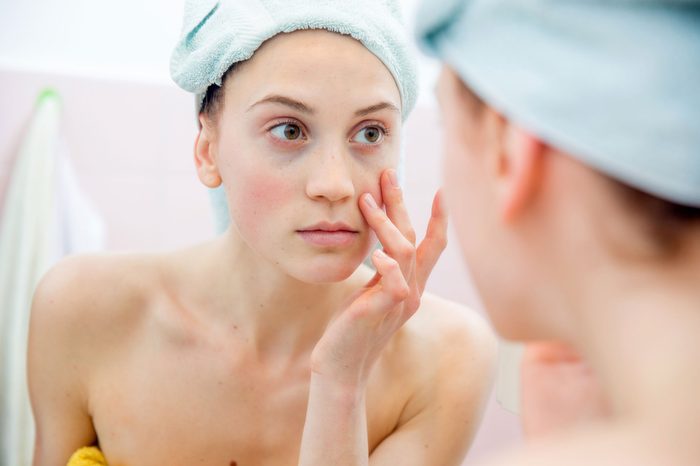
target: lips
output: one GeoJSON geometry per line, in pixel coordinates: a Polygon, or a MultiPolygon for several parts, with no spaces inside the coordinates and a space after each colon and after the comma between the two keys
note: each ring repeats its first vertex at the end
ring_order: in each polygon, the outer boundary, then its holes
{"type": "Polygon", "coordinates": [[[359,235],[359,232],[348,225],[343,223],[336,223],[322,222],[297,231],[303,240],[314,246],[323,247],[338,247],[347,246],[353,243],[359,235]]]}

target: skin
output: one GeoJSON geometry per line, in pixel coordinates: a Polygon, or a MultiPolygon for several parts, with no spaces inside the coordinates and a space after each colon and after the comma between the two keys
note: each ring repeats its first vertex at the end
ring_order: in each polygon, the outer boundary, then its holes
{"type": "Polygon", "coordinates": [[[527,439],[534,440],[556,433],[562,429],[575,425],[581,425],[610,416],[610,407],[594,371],[590,366],[571,346],[559,341],[545,341],[526,344],[520,370],[521,376],[521,416],[523,432],[527,439]]]}
{"type": "Polygon", "coordinates": [[[266,43],[226,81],[224,106],[216,122],[204,118],[195,146],[195,163],[200,180],[209,187],[225,184],[233,225],[223,236],[187,249],[163,254],[109,254],[71,257],[58,264],[42,279],[33,301],[29,351],[30,393],[37,425],[34,466],[64,465],[74,449],[98,442],[110,465],[206,464],[211,465],[389,465],[460,464],[474,435],[491,383],[495,344],[487,325],[471,311],[422,292],[426,281],[445,244],[446,216],[437,196],[425,240],[416,243],[399,188],[393,185],[400,138],[400,95],[390,74],[378,59],[353,39],[320,30],[279,35],[266,43]],[[344,222],[356,231],[353,242],[342,247],[319,247],[305,242],[298,231],[321,221],[344,222]],[[377,273],[361,264],[378,237],[386,251],[371,254],[377,273]],[[379,128],[389,132],[373,142],[379,128]]]}
{"type": "Polygon", "coordinates": [[[667,255],[641,227],[645,219],[615,196],[609,180],[505,118],[487,104],[480,106],[449,67],[445,67],[436,88],[445,127],[445,194],[463,252],[497,332],[510,339],[524,342],[559,341],[529,348],[524,369],[524,422],[535,440],[528,447],[488,464],[499,465],[533,464],[542,465],[692,465],[700,462],[697,434],[700,430],[700,406],[697,401],[700,385],[697,357],[700,346],[700,288],[696,285],[700,272],[700,232],[697,223],[678,231],[679,254],[667,255]]]}

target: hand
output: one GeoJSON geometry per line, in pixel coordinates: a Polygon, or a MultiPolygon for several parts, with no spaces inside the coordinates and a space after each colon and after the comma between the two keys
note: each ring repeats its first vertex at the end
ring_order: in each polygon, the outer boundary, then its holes
{"type": "Polygon", "coordinates": [[[521,374],[521,405],[523,430],[526,437],[532,439],[569,428],[590,420],[604,417],[610,412],[597,379],[592,370],[571,347],[563,343],[553,342],[527,343],[524,353],[521,374]]]}
{"type": "Polygon", "coordinates": [[[361,211],[383,246],[384,251],[375,250],[371,259],[377,270],[376,275],[352,298],[350,303],[328,327],[312,352],[311,361],[312,373],[346,386],[361,386],[367,379],[372,366],[387,343],[397,330],[417,311],[424,288],[429,275],[446,245],[447,220],[438,191],[433,202],[432,213],[425,237],[417,249],[415,245],[416,237],[404,204],[401,190],[397,183],[391,181],[396,179],[394,170],[385,170],[379,179],[386,208],[386,214],[368,192],[359,201],[361,211]]]}

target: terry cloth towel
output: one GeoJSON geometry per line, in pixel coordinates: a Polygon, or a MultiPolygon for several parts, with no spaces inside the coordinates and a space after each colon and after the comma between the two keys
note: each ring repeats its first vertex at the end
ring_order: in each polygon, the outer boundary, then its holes
{"type": "Polygon", "coordinates": [[[700,0],[424,0],[417,17],[416,34],[423,49],[450,65],[475,92],[504,115],[586,164],[623,182],[667,200],[691,206],[700,206],[700,0]]]}
{"type": "Polygon", "coordinates": [[[323,0],[309,1],[281,0],[186,0],[181,37],[171,56],[170,69],[173,80],[182,88],[197,95],[197,110],[209,85],[221,85],[223,76],[233,63],[248,60],[264,41],[278,34],[303,29],[322,29],[351,36],[359,41],[382,61],[394,77],[402,99],[402,112],[404,120],[414,106],[417,94],[417,71],[414,57],[409,51],[408,35],[401,21],[400,6],[396,0],[323,0]]]}
{"type": "Polygon", "coordinates": [[[67,466],[107,466],[108,464],[100,450],[96,447],[83,447],[75,452],[68,461],[67,466]]]}
{"type": "MultiPolygon", "coordinates": [[[[328,0],[306,1],[284,0],[186,0],[181,37],[171,56],[170,69],[173,80],[183,89],[196,94],[196,110],[198,114],[204,95],[209,85],[222,85],[222,76],[234,63],[247,60],[264,41],[278,34],[303,29],[322,29],[351,36],[359,41],[383,62],[394,78],[402,99],[402,116],[404,121],[415,105],[418,89],[416,59],[410,51],[407,34],[401,18],[401,8],[397,0],[328,0]]],[[[221,233],[230,225],[230,219],[224,187],[209,190],[216,232],[221,233]]],[[[400,181],[403,175],[403,156],[398,168],[400,181]]]]}
{"type": "Polygon", "coordinates": [[[104,242],[104,227],[100,218],[78,185],[60,136],[60,103],[56,92],[48,90],[41,94],[15,160],[2,212],[0,228],[0,332],[0,465],[30,466],[33,448],[34,428],[28,396],[26,368],[26,350],[30,308],[35,287],[41,277],[59,258],[72,253],[101,249],[104,242]]]}

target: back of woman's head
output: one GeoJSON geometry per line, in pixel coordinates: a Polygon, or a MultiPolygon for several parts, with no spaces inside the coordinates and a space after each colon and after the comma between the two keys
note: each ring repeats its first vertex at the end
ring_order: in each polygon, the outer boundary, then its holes
{"type": "Polygon", "coordinates": [[[596,2],[585,0],[550,2],[542,0],[446,0],[425,2],[418,16],[417,37],[423,48],[446,63],[462,79],[468,108],[477,109],[487,105],[509,120],[526,129],[557,150],[571,156],[607,178],[612,200],[636,218],[647,236],[660,251],[673,252],[689,227],[695,229],[700,208],[700,21],[700,0],[651,0],[596,2]]]}
{"type": "MultiPolygon", "coordinates": [[[[700,230],[700,207],[683,204],[671,201],[649,193],[623,182],[598,170],[599,177],[604,180],[603,187],[607,192],[605,194],[616,207],[620,215],[629,216],[629,223],[633,223],[637,235],[641,237],[645,256],[650,253],[656,257],[667,259],[673,257],[682,250],[683,243],[688,235],[696,236],[696,232],[700,230]]],[[[494,111],[468,84],[460,80],[458,84],[457,91],[463,111],[469,112],[472,119],[479,119],[484,115],[487,109],[494,111]]]]}
{"type": "Polygon", "coordinates": [[[665,259],[674,259],[683,249],[684,242],[688,240],[689,235],[697,236],[700,231],[700,208],[671,202],[609,178],[612,194],[623,209],[627,211],[641,228],[640,234],[647,239],[648,249],[658,257],[665,259]]]}

